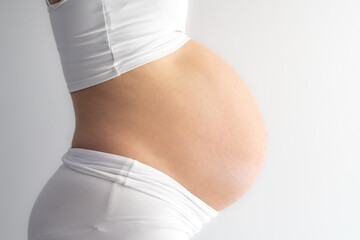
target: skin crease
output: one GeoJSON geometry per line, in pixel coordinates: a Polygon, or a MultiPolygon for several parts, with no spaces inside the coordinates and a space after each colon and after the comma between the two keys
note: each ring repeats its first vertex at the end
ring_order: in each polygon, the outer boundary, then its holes
{"type": "MultiPolygon", "coordinates": [[[[76,124],[71,147],[90,149],[130,157],[159,170],[176,180],[191,192],[216,210],[220,211],[231,205],[249,190],[260,173],[265,156],[267,136],[263,119],[253,96],[244,82],[234,69],[213,51],[192,39],[177,51],[141,66],[105,82],[71,93],[75,114],[76,124]]],[[[51,3],[59,2],[52,0],[51,3]]]]}
{"type": "Polygon", "coordinates": [[[61,0],[49,0],[50,3],[53,4],[60,1],[61,0]]]}

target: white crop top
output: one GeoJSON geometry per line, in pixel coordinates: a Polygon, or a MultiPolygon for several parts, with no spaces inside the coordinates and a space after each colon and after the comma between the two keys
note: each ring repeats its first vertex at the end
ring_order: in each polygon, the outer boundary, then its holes
{"type": "Polygon", "coordinates": [[[61,0],[53,5],[46,0],[54,37],[60,57],[62,68],[69,92],[73,92],[104,82],[135,68],[174,52],[191,39],[185,32],[187,13],[188,0],[61,0]]]}

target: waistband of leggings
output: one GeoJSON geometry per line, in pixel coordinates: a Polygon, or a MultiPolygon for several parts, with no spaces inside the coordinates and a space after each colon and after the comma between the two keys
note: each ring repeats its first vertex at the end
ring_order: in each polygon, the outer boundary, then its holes
{"type": "Polygon", "coordinates": [[[198,224],[194,223],[196,228],[200,227],[203,223],[209,222],[213,217],[217,216],[219,212],[193,194],[177,181],[166,174],[150,166],[131,158],[119,155],[82,148],[69,148],[62,158],[62,162],[67,166],[74,170],[90,175],[102,178],[128,186],[142,189],[150,194],[156,195],[166,201],[170,203],[180,211],[184,212],[184,215],[194,221],[194,217],[200,221],[198,224]]]}

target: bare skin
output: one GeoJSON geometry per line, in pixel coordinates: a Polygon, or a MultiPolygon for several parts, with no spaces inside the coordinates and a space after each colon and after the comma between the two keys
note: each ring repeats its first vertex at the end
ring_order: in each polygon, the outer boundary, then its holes
{"type": "Polygon", "coordinates": [[[58,2],[62,0],[49,0],[50,3],[53,4],[58,2]]]}
{"type": "Polygon", "coordinates": [[[264,159],[266,146],[266,133],[264,123],[255,101],[248,88],[238,74],[218,55],[195,40],[190,40],[180,49],[164,57],[146,64],[103,83],[71,93],[76,117],[76,125],[71,147],[91,149],[129,157],[149,165],[167,174],[183,185],[191,192],[217,210],[222,210],[240,198],[250,187],[258,176],[264,159]]]}
{"type": "MultiPolygon", "coordinates": [[[[76,119],[76,125],[71,147],[90,149],[130,157],[166,173],[188,189],[192,193],[218,211],[222,210],[232,204],[248,191],[260,173],[266,150],[266,130],[260,111],[249,89],[235,70],[218,55],[195,40],[191,40],[177,51],[125,73],[113,79],[82,90],[71,93],[76,119]]],[[[51,0],[51,3],[59,2],[51,0]]]]}

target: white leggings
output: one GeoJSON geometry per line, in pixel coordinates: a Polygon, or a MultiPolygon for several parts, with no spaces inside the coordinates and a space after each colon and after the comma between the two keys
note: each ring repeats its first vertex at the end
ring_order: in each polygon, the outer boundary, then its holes
{"type": "Polygon", "coordinates": [[[194,195],[172,178],[160,171],[131,158],[113,154],[80,148],[69,148],[62,158],[63,163],[48,181],[40,193],[32,209],[29,221],[28,240],[188,240],[196,233],[200,231],[204,223],[208,222],[219,213],[194,195]]]}

